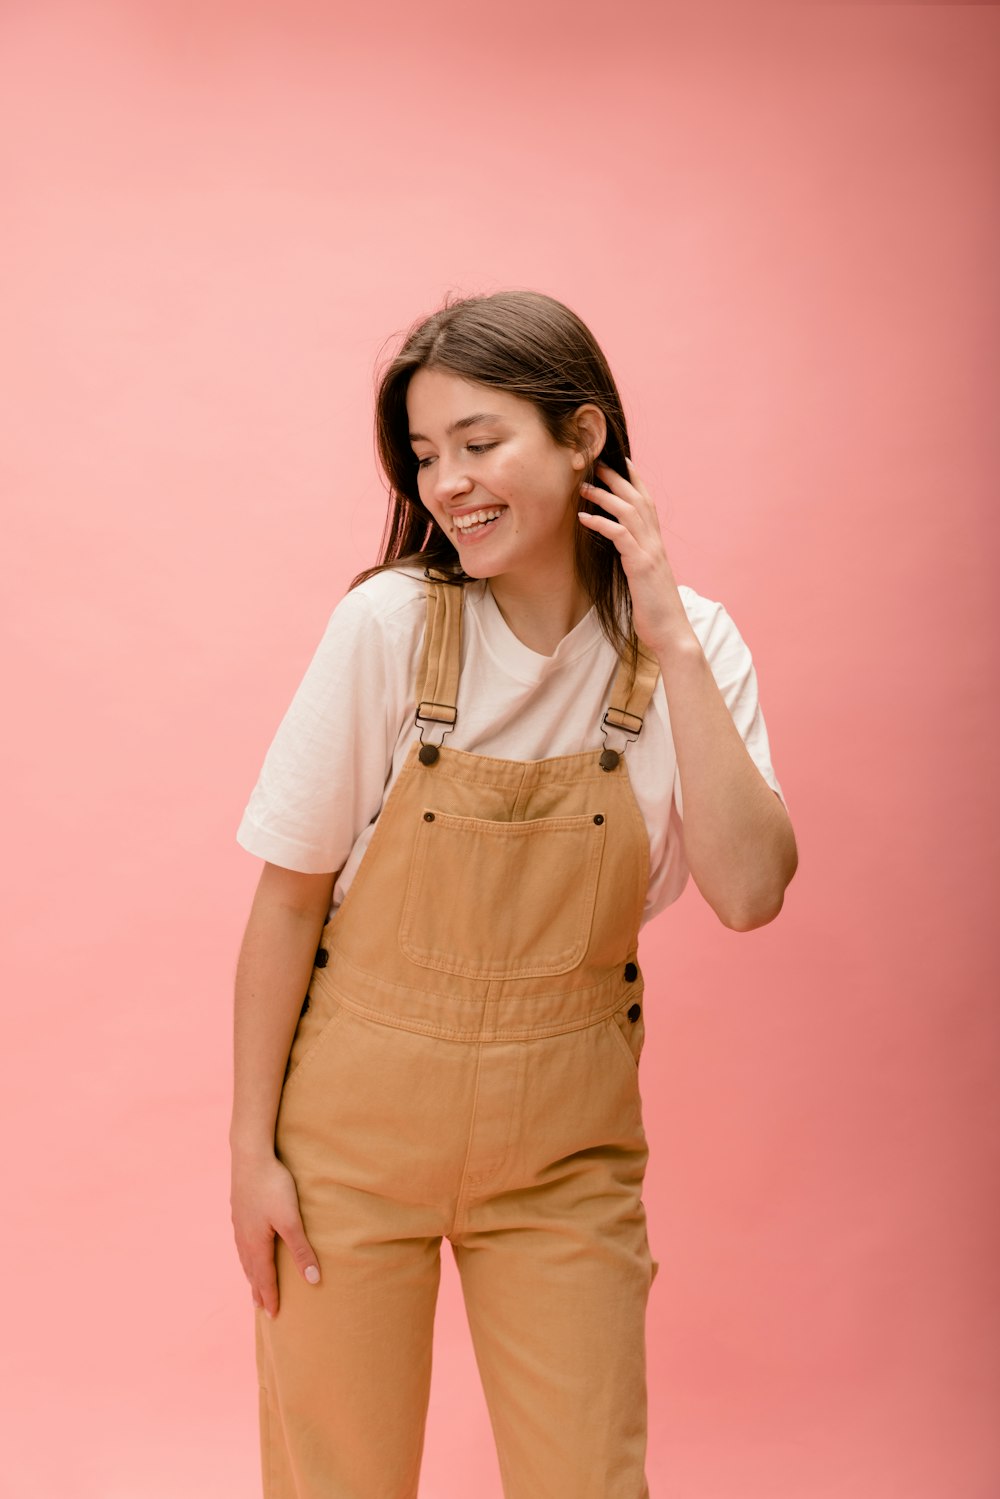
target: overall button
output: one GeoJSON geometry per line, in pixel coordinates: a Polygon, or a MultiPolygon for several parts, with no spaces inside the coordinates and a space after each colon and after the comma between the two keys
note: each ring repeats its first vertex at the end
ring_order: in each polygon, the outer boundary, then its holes
{"type": "Polygon", "coordinates": [[[327,965],[329,957],[328,950],[322,946],[317,950],[314,967],[324,968],[327,965]]]}
{"type": "Polygon", "coordinates": [[[630,962],[625,965],[624,972],[624,977],[626,981],[630,983],[635,981],[638,976],[638,969],[635,963],[630,962]]]}
{"type": "Polygon", "coordinates": [[[641,1008],[639,1004],[635,1002],[629,1009],[627,1013],[630,1021],[634,1022],[638,1019],[641,1012],[641,1008]]]}

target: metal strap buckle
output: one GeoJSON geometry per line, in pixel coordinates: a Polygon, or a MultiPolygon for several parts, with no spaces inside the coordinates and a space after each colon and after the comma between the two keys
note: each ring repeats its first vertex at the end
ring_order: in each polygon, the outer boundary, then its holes
{"type": "Polygon", "coordinates": [[[453,728],[457,719],[457,710],[454,705],[437,703],[430,701],[422,701],[417,706],[415,721],[419,726],[424,723],[431,724],[448,724],[449,728],[453,728]],[[423,711],[435,709],[439,711],[423,711]]]}
{"type": "Polygon", "coordinates": [[[439,748],[445,735],[453,731],[457,718],[457,709],[452,705],[423,701],[417,705],[415,722],[418,727],[420,744],[419,758],[423,764],[431,765],[437,760],[439,748]],[[426,727],[440,728],[441,734],[434,740],[425,740],[424,733],[426,727]],[[438,709],[438,713],[421,713],[422,709],[438,709]]]}
{"type": "Polygon", "coordinates": [[[609,707],[604,716],[602,723],[638,737],[643,725],[643,719],[637,715],[629,713],[622,709],[617,709],[609,707]],[[610,718],[613,713],[617,715],[617,721],[610,718]],[[619,720],[628,720],[631,722],[623,722],[619,720]]]}
{"type": "Polygon", "coordinates": [[[601,730],[605,746],[600,758],[601,768],[607,771],[615,769],[629,745],[635,741],[641,732],[643,721],[636,715],[629,714],[622,710],[609,708],[602,719],[601,730]],[[608,727],[624,738],[617,749],[608,744],[608,727]],[[609,721],[609,715],[613,712],[622,718],[631,720],[637,727],[632,727],[609,721]]]}

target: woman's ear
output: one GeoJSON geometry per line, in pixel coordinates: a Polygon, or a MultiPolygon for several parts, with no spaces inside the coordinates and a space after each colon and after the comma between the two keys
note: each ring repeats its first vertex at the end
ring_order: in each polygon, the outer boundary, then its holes
{"type": "Polygon", "coordinates": [[[574,424],[579,448],[585,460],[588,471],[592,470],[607,440],[607,423],[604,414],[597,405],[589,403],[578,408],[574,414],[574,424]]]}

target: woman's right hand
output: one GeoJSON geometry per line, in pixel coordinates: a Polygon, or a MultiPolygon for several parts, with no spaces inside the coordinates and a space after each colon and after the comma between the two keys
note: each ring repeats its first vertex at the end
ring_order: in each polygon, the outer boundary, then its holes
{"type": "Polygon", "coordinates": [[[272,1318],[279,1312],[274,1237],[277,1232],[287,1245],[300,1272],[308,1282],[315,1283],[320,1279],[318,1258],[306,1237],[300,1213],[295,1181],[287,1167],[272,1153],[259,1156],[232,1158],[231,1215],[239,1258],[250,1284],[254,1305],[263,1308],[272,1318]]]}

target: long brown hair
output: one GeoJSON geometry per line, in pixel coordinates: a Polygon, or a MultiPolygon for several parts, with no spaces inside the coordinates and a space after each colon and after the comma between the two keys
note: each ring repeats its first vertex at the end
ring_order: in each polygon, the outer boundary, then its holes
{"type": "MultiPolygon", "coordinates": [[[[388,480],[390,497],[378,564],[356,575],[351,588],[384,569],[420,563],[452,573],[458,580],[467,580],[455,547],[421,502],[417,482],[417,461],[409,441],[406,395],[410,379],[418,368],[436,368],[532,401],[552,438],[562,446],[583,450],[583,442],[572,421],[572,413],[585,402],[598,406],[606,418],[607,437],[598,459],[626,478],[630,448],[622,402],[606,359],[591,331],[573,311],[548,295],[528,290],[514,290],[448,301],[438,311],[411,326],[400,349],[377,376],[375,426],[377,457],[388,480]]],[[[617,549],[609,539],[580,525],[575,534],[575,565],[578,578],[596,608],[600,628],[634,671],[637,650],[628,583],[617,549]]],[[[606,515],[600,507],[585,499],[579,508],[606,515]]],[[[599,488],[606,488],[591,470],[586,477],[599,488]]]]}

